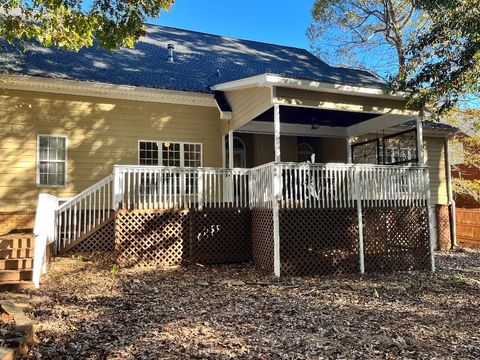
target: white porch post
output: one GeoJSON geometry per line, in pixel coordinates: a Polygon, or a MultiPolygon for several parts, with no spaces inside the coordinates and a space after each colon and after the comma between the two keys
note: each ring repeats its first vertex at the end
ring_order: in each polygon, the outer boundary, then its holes
{"type": "Polygon", "coordinates": [[[282,183],[280,163],[281,162],[280,139],[280,114],[279,105],[274,105],[274,139],[275,163],[272,168],[273,174],[273,215],[274,237],[274,273],[278,278],[281,274],[280,244],[279,219],[279,201],[281,194],[281,187],[282,183]]]}
{"type": "Polygon", "coordinates": [[[228,166],[230,169],[234,168],[234,164],[233,143],[233,132],[231,129],[228,133],[228,141],[229,149],[228,153],[229,155],[228,162],[228,166]]]}
{"type": "MultiPolygon", "coordinates": [[[[436,232],[434,226],[434,216],[432,207],[431,202],[431,193],[430,186],[429,171],[427,167],[424,171],[425,171],[425,177],[426,199],[426,203],[428,214],[429,238],[430,251],[431,269],[432,272],[435,272],[435,236],[436,232]]],[[[417,140],[418,164],[420,166],[427,166],[425,159],[423,147],[423,129],[421,116],[416,119],[417,140]]]]}
{"type": "Polygon", "coordinates": [[[352,164],[352,152],[351,145],[352,139],[351,137],[347,137],[346,140],[347,159],[346,163],[350,164],[351,162],[352,164]]]}
{"type": "Polygon", "coordinates": [[[225,135],[222,134],[221,144],[222,148],[222,167],[225,168],[226,168],[226,162],[227,164],[226,155],[226,142],[225,135]]]}
{"type": "Polygon", "coordinates": [[[423,149],[423,131],[422,120],[419,116],[416,120],[417,143],[417,147],[418,165],[421,166],[425,166],[424,152],[423,149]]]}

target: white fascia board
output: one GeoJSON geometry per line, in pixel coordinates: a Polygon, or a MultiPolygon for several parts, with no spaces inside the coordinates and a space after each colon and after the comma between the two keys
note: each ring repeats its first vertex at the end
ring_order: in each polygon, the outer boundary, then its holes
{"type": "Polygon", "coordinates": [[[228,82],[215,85],[211,86],[211,90],[218,91],[228,91],[245,89],[254,87],[267,86],[266,83],[267,74],[261,74],[263,75],[258,75],[228,82]]]}
{"type": "MultiPolygon", "coordinates": [[[[338,137],[343,138],[347,137],[347,128],[339,127],[319,126],[318,129],[312,129],[310,125],[280,123],[280,132],[281,136],[294,136],[317,137],[338,137]]],[[[240,128],[235,130],[235,132],[243,133],[274,134],[274,125],[272,122],[252,121],[240,128]]]]}
{"type": "Polygon", "coordinates": [[[97,97],[115,99],[139,101],[165,103],[187,105],[210,107],[217,107],[213,94],[200,93],[184,91],[157,89],[124,85],[117,85],[102,83],[72,80],[60,79],[44,78],[32,76],[6,75],[0,76],[0,88],[14,90],[30,91],[81,96],[97,97]]]}
{"type": "Polygon", "coordinates": [[[365,87],[349,85],[333,84],[323,82],[283,77],[271,74],[263,74],[228,82],[211,86],[211,90],[222,91],[227,91],[244,89],[254,87],[279,87],[328,93],[334,93],[378,98],[404,100],[408,95],[408,93],[402,92],[389,92],[384,89],[376,87],[365,87]]]}

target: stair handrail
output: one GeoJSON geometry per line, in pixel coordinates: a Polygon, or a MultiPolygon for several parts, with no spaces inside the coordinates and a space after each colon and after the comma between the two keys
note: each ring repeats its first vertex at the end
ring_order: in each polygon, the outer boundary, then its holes
{"type": "Polygon", "coordinates": [[[56,252],[60,252],[68,246],[70,246],[97,226],[109,219],[112,206],[114,178],[114,174],[110,174],[81,192],[58,207],[56,211],[56,234],[55,238],[56,244],[55,248],[56,252]]]}

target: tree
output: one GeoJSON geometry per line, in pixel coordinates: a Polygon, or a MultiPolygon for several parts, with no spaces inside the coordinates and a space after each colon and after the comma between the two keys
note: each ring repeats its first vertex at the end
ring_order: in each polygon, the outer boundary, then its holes
{"type": "Polygon", "coordinates": [[[313,47],[320,56],[335,64],[354,66],[371,69],[386,75],[394,76],[398,75],[403,79],[406,75],[406,57],[407,45],[417,29],[425,24],[426,20],[420,11],[413,6],[413,1],[407,0],[316,0],[313,6],[312,13],[313,21],[307,33],[313,47]]]}
{"type": "Polygon", "coordinates": [[[480,203],[480,181],[477,177],[480,172],[480,122],[477,120],[480,119],[480,110],[476,109],[460,109],[456,108],[451,110],[445,115],[445,119],[450,123],[458,127],[460,132],[455,138],[450,141],[452,169],[455,175],[453,182],[453,189],[456,193],[472,199],[480,203]]]}
{"type": "Polygon", "coordinates": [[[132,47],[136,40],[145,33],[145,22],[148,17],[158,17],[162,10],[168,10],[175,0],[131,0],[127,1],[111,0],[93,0],[89,6],[85,0],[0,0],[0,37],[11,43],[17,41],[24,42],[34,39],[44,46],[54,46],[77,51],[82,48],[93,46],[95,39],[99,46],[108,49],[114,49],[122,47],[132,47]]]}
{"type": "Polygon", "coordinates": [[[406,82],[401,75],[395,85],[399,88],[413,91],[409,105],[417,107],[426,105],[435,110],[437,116],[445,114],[462,100],[467,100],[471,104],[475,104],[471,99],[480,93],[480,0],[415,0],[415,7],[429,15],[430,20],[427,26],[419,31],[418,35],[409,44],[407,54],[407,66],[408,70],[406,82]]]}

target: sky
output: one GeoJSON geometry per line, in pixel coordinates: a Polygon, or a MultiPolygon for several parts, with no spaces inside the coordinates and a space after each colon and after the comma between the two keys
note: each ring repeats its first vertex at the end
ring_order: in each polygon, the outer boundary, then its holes
{"type": "Polygon", "coordinates": [[[309,49],[310,45],[305,33],[310,23],[310,12],[313,0],[224,0],[177,0],[168,13],[163,12],[159,19],[152,21],[158,24],[227,36],[245,39],[304,48],[309,49]]]}

